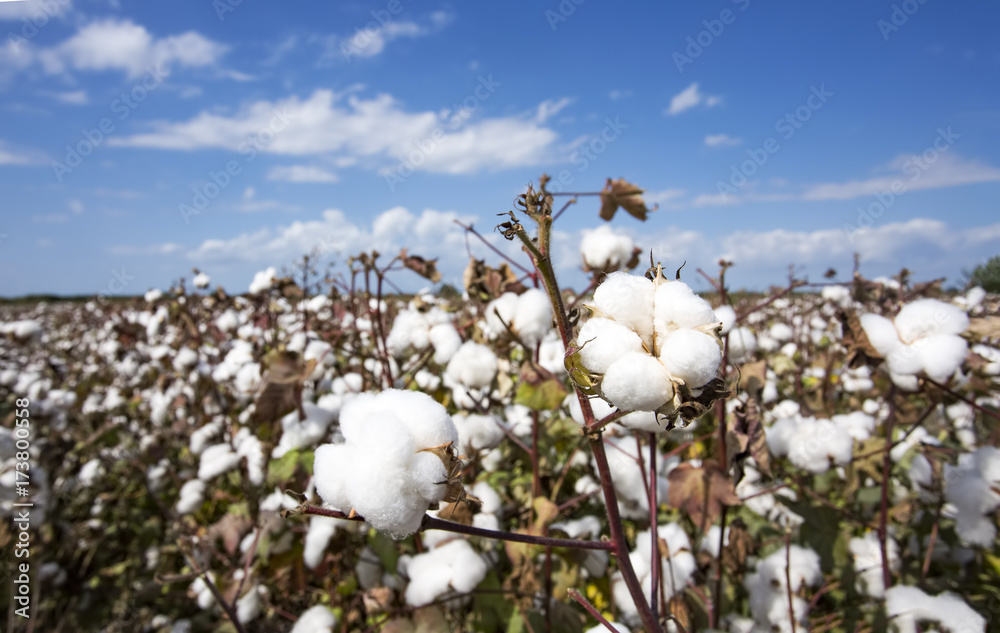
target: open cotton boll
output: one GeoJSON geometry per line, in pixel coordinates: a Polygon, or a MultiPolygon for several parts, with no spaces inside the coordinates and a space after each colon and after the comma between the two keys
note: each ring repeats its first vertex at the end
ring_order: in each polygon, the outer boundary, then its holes
{"type": "Polygon", "coordinates": [[[682,380],[689,386],[696,388],[705,385],[715,377],[721,362],[722,352],[717,338],[696,330],[680,329],[668,333],[660,343],[660,360],[673,376],[682,380]]]}
{"type": "Polygon", "coordinates": [[[459,452],[466,457],[470,457],[480,450],[491,449],[500,444],[504,437],[504,433],[498,420],[492,416],[459,413],[451,417],[458,431],[458,438],[459,452]]]}
{"type": "MultiPolygon", "coordinates": [[[[855,570],[858,576],[856,581],[858,590],[866,595],[876,598],[882,598],[885,592],[881,551],[881,544],[877,533],[873,531],[867,531],[863,537],[852,538],[849,543],[849,549],[853,557],[855,570]]],[[[898,545],[894,539],[887,537],[886,542],[886,550],[890,568],[897,571],[900,567],[899,550],[898,545]]]]}
{"type": "Polygon", "coordinates": [[[267,593],[266,588],[257,585],[253,585],[236,603],[236,611],[237,617],[240,623],[247,624],[251,622],[259,616],[263,608],[262,596],[267,593]]]}
{"type": "Polygon", "coordinates": [[[649,355],[641,352],[630,352],[623,355],[607,369],[600,386],[603,396],[612,404],[626,411],[655,411],[672,399],[674,395],[673,385],[666,367],[656,359],[649,355]]]}
{"type": "Polygon", "coordinates": [[[471,494],[476,497],[481,501],[480,510],[481,513],[495,514],[500,511],[502,504],[501,498],[495,490],[485,481],[480,481],[475,484],[472,489],[471,494]]]}
{"type": "Polygon", "coordinates": [[[609,225],[604,224],[593,230],[584,230],[580,246],[580,250],[586,269],[591,270],[610,272],[617,270],[623,267],[631,260],[635,246],[633,240],[628,235],[613,230],[609,225]]]}
{"type": "Polygon", "coordinates": [[[433,359],[435,363],[443,365],[448,363],[455,354],[462,344],[462,338],[451,322],[434,325],[429,331],[428,336],[431,344],[435,350],[433,359]]]}
{"type": "Polygon", "coordinates": [[[273,266],[266,269],[267,270],[256,272],[249,286],[248,291],[251,294],[255,294],[268,289],[272,286],[273,280],[276,276],[276,270],[273,266]]]}
{"type": "Polygon", "coordinates": [[[411,606],[424,606],[453,591],[462,594],[472,591],[486,576],[487,566],[482,556],[473,549],[467,540],[456,539],[429,551],[415,556],[409,562],[406,570],[410,580],[404,595],[406,603],[411,606]]]}
{"type": "Polygon", "coordinates": [[[893,322],[883,316],[871,313],[867,313],[860,316],[860,322],[869,341],[879,354],[885,357],[902,344],[893,322]]]}
{"type": "Polygon", "coordinates": [[[969,319],[967,314],[956,306],[933,299],[919,299],[904,306],[894,319],[894,324],[901,340],[905,343],[912,343],[918,339],[938,334],[959,335],[969,327],[969,319]]]}
{"type": "Polygon", "coordinates": [[[228,442],[207,447],[202,453],[199,466],[198,474],[198,478],[204,481],[209,481],[219,475],[229,471],[238,467],[240,460],[240,455],[234,452],[228,442]]]}
{"type": "MultiPolygon", "coordinates": [[[[571,417],[577,424],[584,425],[585,421],[579,399],[576,393],[570,393],[564,401],[564,406],[567,406],[571,417]]],[[[617,409],[602,398],[592,397],[589,401],[593,413],[596,420],[600,420],[613,412],[617,409]]]]}
{"type": "Polygon", "coordinates": [[[723,305],[713,309],[713,312],[717,320],[722,323],[721,335],[724,335],[730,332],[735,325],[737,315],[733,307],[729,305],[723,305]]]}
{"type": "Polygon", "coordinates": [[[925,374],[932,379],[939,382],[946,382],[961,365],[967,356],[968,348],[966,341],[958,336],[947,334],[930,335],[914,344],[919,352],[919,358],[925,374]]]}
{"type": "Polygon", "coordinates": [[[327,607],[323,605],[315,605],[301,614],[289,633],[332,633],[337,624],[337,619],[333,612],[327,607]]]}
{"type": "Polygon", "coordinates": [[[381,416],[392,416],[398,419],[407,429],[417,449],[436,447],[450,442],[458,443],[458,435],[452,419],[444,408],[429,395],[421,392],[398,390],[385,390],[377,395],[368,394],[359,396],[346,405],[342,411],[340,420],[341,428],[363,425],[371,429],[378,428],[371,422],[381,416]]]}
{"type": "MultiPolygon", "coordinates": [[[[610,624],[613,629],[618,633],[632,633],[630,629],[626,625],[616,622],[611,621],[610,624]]],[[[604,624],[598,624],[598,625],[587,630],[585,633],[606,633],[608,630],[604,624]]]]}
{"type": "Polygon", "coordinates": [[[710,305],[706,300],[695,294],[687,284],[679,281],[668,281],[663,283],[656,289],[654,300],[655,304],[654,313],[655,326],[658,336],[662,336],[671,331],[680,328],[694,328],[719,322],[710,305]]]}
{"type": "Polygon", "coordinates": [[[552,327],[552,310],[551,303],[547,294],[538,288],[530,288],[518,297],[515,314],[513,319],[515,331],[523,342],[530,347],[535,347],[552,327]]]}
{"type": "Polygon", "coordinates": [[[187,481],[180,489],[180,498],[176,505],[176,511],[182,515],[192,513],[200,507],[204,499],[204,494],[206,486],[205,482],[198,479],[187,481]]]}
{"type": "Polygon", "coordinates": [[[311,569],[317,567],[323,558],[327,545],[339,526],[339,522],[336,518],[321,516],[310,516],[309,529],[304,542],[303,559],[304,564],[311,569]]]}
{"type": "Polygon", "coordinates": [[[415,310],[405,309],[398,313],[389,334],[386,338],[386,345],[390,354],[394,356],[399,356],[411,346],[418,351],[425,349],[430,344],[428,335],[430,326],[423,314],[415,310]]]}
{"type": "Polygon", "coordinates": [[[487,330],[491,338],[502,336],[506,333],[508,327],[513,328],[513,324],[518,305],[518,294],[511,292],[505,292],[488,304],[485,311],[485,315],[487,330]]]}
{"type": "Polygon", "coordinates": [[[193,279],[193,283],[196,288],[203,289],[209,286],[211,281],[209,276],[203,272],[199,272],[193,279]]]}
{"type": "Polygon", "coordinates": [[[741,363],[748,361],[755,353],[757,349],[757,341],[753,331],[745,327],[738,327],[729,332],[728,337],[728,357],[730,362],[741,363]]]}
{"type": "Polygon", "coordinates": [[[497,357],[489,347],[472,341],[466,341],[459,348],[449,362],[445,372],[446,376],[454,382],[473,389],[482,389],[490,386],[497,373],[497,357]]]}
{"type": "Polygon", "coordinates": [[[655,290],[653,282],[644,277],[632,275],[624,272],[616,272],[609,275],[597,288],[594,293],[594,304],[605,316],[613,319],[635,331],[648,346],[652,347],[654,297],[655,290]]]}
{"type": "Polygon", "coordinates": [[[974,610],[958,595],[948,592],[944,592],[936,596],[930,596],[917,587],[898,585],[888,589],[885,593],[886,603],[886,612],[891,621],[896,618],[902,620],[936,622],[953,632],[986,631],[986,619],[974,610]]]}
{"type": "Polygon", "coordinates": [[[635,331],[616,321],[605,318],[596,317],[588,320],[581,328],[577,337],[577,341],[580,346],[580,360],[589,371],[601,374],[605,373],[610,365],[628,352],[643,352],[643,341],[635,331]]]}

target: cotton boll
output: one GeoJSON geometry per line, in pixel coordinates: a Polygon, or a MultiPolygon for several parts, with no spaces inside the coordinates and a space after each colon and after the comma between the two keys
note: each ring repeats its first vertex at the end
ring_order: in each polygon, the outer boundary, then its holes
{"type": "Polygon", "coordinates": [[[716,316],[708,302],[694,293],[689,286],[679,281],[668,281],[660,285],[655,292],[655,305],[654,314],[655,326],[658,336],[662,336],[671,331],[678,328],[693,328],[718,322],[716,316]]]}
{"type": "MultiPolygon", "coordinates": [[[[875,598],[882,598],[885,592],[880,539],[875,531],[869,531],[862,537],[852,538],[849,543],[849,549],[854,559],[854,566],[858,575],[857,582],[858,591],[875,598]]],[[[899,548],[894,538],[888,537],[886,541],[886,550],[890,568],[897,571],[900,567],[899,548]]]]}
{"type": "Polygon", "coordinates": [[[250,588],[245,595],[236,602],[236,611],[237,617],[240,623],[247,624],[251,622],[259,616],[261,612],[263,604],[261,598],[262,594],[265,593],[264,588],[256,585],[250,588]]]}
{"type": "Polygon", "coordinates": [[[717,320],[722,323],[721,335],[724,335],[730,332],[735,325],[737,315],[733,307],[728,305],[723,305],[713,309],[713,311],[717,320]]]}
{"type": "Polygon", "coordinates": [[[497,373],[497,358],[493,351],[484,345],[470,341],[466,341],[459,348],[448,364],[445,373],[454,382],[473,389],[482,389],[490,386],[497,373]]]}
{"type": "Polygon", "coordinates": [[[459,450],[462,455],[471,456],[481,450],[494,448],[504,439],[504,433],[498,420],[492,416],[487,416],[476,414],[455,414],[452,419],[458,431],[459,441],[459,450]]]}
{"type": "Polygon", "coordinates": [[[584,366],[591,372],[601,374],[605,373],[611,364],[622,357],[626,353],[643,351],[643,341],[636,332],[623,324],[610,319],[597,317],[589,319],[581,328],[577,337],[577,343],[580,348],[580,359],[584,366]]]}
{"type": "Polygon", "coordinates": [[[772,325],[769,331],[770,337],[781,343],[786,343],[792,340],[794,334],[793,330],[788,324],[778,322],[772,325]]]}
{"type": "Polygon", "coordinates": [[[256,294],[262,291],[267,290],[272,286],[273,280],[276,276],[276,270],[274,267],[270,267],[265,270],[255,273],[254,277],[250,284],[248,291],[251,294],[256,294]]]}
{"type": "Polygon", "coordinates": [[[618,424],[628,429],[645,432],[651,432],[655,433],[664,431],[665,427],[665,423],[659,421],[655,413],[651,411],[634,411],[616,420],[618,424]]]}
{"type": "Polygon", "coordinates": [[[594,304],[605,316],[613,319],[635,331],[648,346],[652,347],[654,292],[653,282],[644,277],[631,275],[624,272],[616,272],[609,275],[601,285],[594,292],[594,304]]]}
{"type": "Polygon", "coordinates": [[[327,607],[323,605],[315,605],[301,614],[289,633],[332,633],[337,624],[337,620],[333,612],[327,607]]]}
{"type": "Polygon", "coordinates": [[[434,348],[435,352],[433,358],[434,362],[442,365],[447,364],[455,354],[462,344],[461,337],[453,325],[449,322],[435,325],[429,330],[429,339],[434,348]]]}
{"type": "Polygon", "coordinates": [[[351,508],[351,502],[347,487],[348,481],[341,475],[345,471],[349,472],[353,465],[355,456],[346,444],[326,444],[318,447],[314,454],[314,475],[313,480],[316,491],[328,506],[344,512],[349,512],[351,508]]]}
{"type": "Polygon", "coordinates": [[[505,335],[508,327],[513,329],[513,325],[519,301],[517,293],[509,292],[505,292],[488,304],[486,308],[485,314],[487,329],[492,338],[505,335]]]}
{"type": "Polygon", "coordinates": [[[203,501],[206,484],[198,478],[187,482],[180,488],[180,498],[176,505],[176,510],[179,514],[183,515],[192,513],[200,507],[203,501]]]}
{"type": "Polygon", "coordinates": [[[933,299],[919,299],[904,306],[896,316],[894,320],[894,324],[901,340],[905,343],[912,343],[918,339],[938,334],[947,334],[958,335],[965,331],[969,325],[968,315],[962,310],[952,305],[933,299]]]}
{"type": "Polygon", "coordinates": [[[198,473],[198,477],[203,481],[209,481],[219,475],[236,468],[239,464],[240,456],[234,452],[228,443],[224,443],[211,446],[207,448],[202,452],[198,473]]]}
{"type": "Polygon", "coordinates": [[[959,336],[945,334],[927,336],[914,345],[918,350],[920,361],[927,376],[938,382],[946,382],[962,364],[966,357],[968,350],[967,342],[959,336]]]}
{"type": "Polygon", "coordinates": [[[340,422],[343,428],[344,424],[355,424],[370,425],[373,418],[379,415],[398,416],[411,435],[413,444],[418,448],[436,447],[450,442],[457,443],[459,438],[453,422],[445,409],[429,395],[421,392],[390,389],[379,393],[364,411],[353,406],[356,399],[344,407],[340,422]]]}
{"type": "MultiPolygon", "coordinates": [[[[600,398],[593,397],[588,399],[595,419],[600,420],[614,412],[617,408],[600,398]]],[[[581,406],[578,397],[576,393],[570,393],[564,401],[564,406],[567,406],[571,417],[577,424],[584,425],[585,423],[581,406]]]]}
{"type": "Polygon", "coordinates": [[[480,481],[473,486],[471,494],[476,497],[481,501],[480,512],[482,513],[495,514],[499,512],[502,506],[502,502],[500,497],[497,493],[489,484],[484,481],[480,481]]]}
{"type": "Polygon", "coordinates": [[[660,359],[671,375],[684,381],[689,387],[696,388],[705,385],[715,377],[721,362],[722,351],[716,338],[696,330],[681,329],[669,332],[660,344],[660,359]]]}
{"type": "Polygon", "coordinates": [[[747,362],[755,353],[757,349],[757,341],[755,335],[749,328],[743,327],[738,327],[729,332],[728,337],[728,357],[731,362],[740,363],[747,362]]]}
{"type": "Polygon", "coordinates": [[[468,593],[486,577],[487,567],[482,557],[472,549],[471,545],[465,539],[455,539],[428,552],[414,556],[408,563],[406,571],[410,578],[410,582],[404,594],[405,602],[412,606],[422,606],[434,601],[453,590],[460,593],[468,593]]]}
{"type": "Polygon", "coordinates": [[[630,352],[623,355],[608,368],[601,383],[601,394],[612,404],[626,411],[655,411],[672,399],[674,395],[673,386],[668,372],[664,365],[650,355],[639,352],[630,352]]]}
{"type": "Polygon", "coordinates": [[[531,348],[535,347],[552,327],[552,309],[548,294],[536,288],[530,288],[518,297],[514,319],[514,329],[522,341],[531,348]]]}
{"type": "Polygon", "coordinates": [[[885,357],[902,345],[898,333],[891,320],[876,314],[868,313],[860,316],[860,322],[869,341],[879,354],[885,357]]]}
{"type": "Polygon", "coordinates": [[[310,516],[309,529],[304,542],[303,559],[304,564],[311,569],[316,568],[322,560],[328,543],[338,528],[340,523],[336,518],[321,516],[310,516]]]}
{"type": "Polygon", "coordinates": [[[634,243],[630,237],[624,234],[613,230],[610,226],[605,224],[593,230],[584,230],[580,246],[580,250],[586,270],[613,271],[626,265],[632,257],[634,248],[634,243]]]}
{"type": "Polygon", "coordinates": [[[409,488],[427,503],[423,504],[426,508],[428,503],[432,504],[442,501],[448,488],[444,484],[448,477],[444,464],[438,456],[428,452],[419,452],[414,455],[408,469],[411,476],[409,488]]]}
{"type": "Polygon", "coordinates": [[[974,610],[958,596],[949,592],[944,592],[936,596],[930,596],[917,587],[898,585],[888,589],[885,593],[885,601],[886,610],[891,622],[897,623],[901,620],[938,622],[949,630],[955,632],[976,631],[985,631],[987,622],[985,618],[974,610]]]}

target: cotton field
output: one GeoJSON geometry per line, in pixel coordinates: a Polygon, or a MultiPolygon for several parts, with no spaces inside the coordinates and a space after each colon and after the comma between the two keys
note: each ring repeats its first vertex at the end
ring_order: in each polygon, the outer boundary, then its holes
{"type": "MultiPolygon", "coordinates": [[[[490,251],[469,262],[462,289],[440,286],[432,260],[359,254],[342,277],[317,284],[272,267],[256,273],[239,294],[212,287],[211,270],[195,272],[192,281],[130,299],[7,305],[0,308],[0,481],[2,581],[16,597],[20,562],[28,563],[35,631],[263,632],[582,631],[987,631],[1000,626],[1000,448],[1000,301],[978,288],[956,293],[901,277],[866,279],[861,268],[849,283],[793,281],[768,293],[733,293],[724,280],[726,268],[691,272],[666,253],[652,253],[609,222],[594,226],[580,243],[580,266],[593,280],[588,288],[562,288],[551,254],[552,202],[544,190],[529,190],[499,230],[522,251],[513,263],[490,251]],[[382,281],[423,275],[428,287],[413,294],[388,293],[382,281]],[[27,537],[17,527],[23,480],[32,506],[27,537]],[[30,449],[18,444],[19,419],[30,419],[30,449]],[[692,288],[708,279],[714,292],[699,295],[692,288]]],[[[602,206],[640,215],[642,198],[621,180],[602,195],[602,206]]]]}

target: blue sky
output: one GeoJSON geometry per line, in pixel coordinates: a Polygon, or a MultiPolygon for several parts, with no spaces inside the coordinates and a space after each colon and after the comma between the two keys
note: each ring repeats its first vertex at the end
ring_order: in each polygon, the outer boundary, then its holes
{"type": "MultiPolygon", "coordinates": [[[[488,234],[516,195],[544,172],[564,181],[565,191],[597,191],[609,176],[636,182],[659,207],[644,225],[621,212],[612,222],[669,267],[684,262],[711,272],[720,256],[733,258],[732,286],[758,288],[784,283],[789,267],[817,282],[829,266],[848,279],[855,250],[867,275],[892,274],[907,265],[919,278],[950,277],[1000,251],[1000,41],[994,36],[1000,5],[985,1],[774,3],[751,0],[675,3],[539,2],[433,3],[393,0],[365,3],[179,1],[168,3],[68,0],[0,2],[0,206],[0,294],[135,292],[166,287],[198,266],[230,291],[244,292],[254,272],[272,265],[280,269],[317,247],[331,264],[366,249],[437,257],[448,281],[457,282],[468,257],[458,218],[488,234]]],[[[584,198],[558,221],[559,262],[568,283],[579,283],[579,232],[599,225],[596,201],[584,198]]]]}

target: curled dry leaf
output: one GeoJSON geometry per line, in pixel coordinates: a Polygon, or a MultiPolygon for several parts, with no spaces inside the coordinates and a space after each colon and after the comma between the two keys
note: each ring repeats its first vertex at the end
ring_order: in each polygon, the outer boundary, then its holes
{"type": "Polygon", "coordinates": [[[613,181],[609,178],[601,194],[601,202],[600,217],[609,222],[620,207],[637,219],[645,221],[650,210],[646,206],[642,196],[643,190],[621,178],[613,181]]]}
{"type": "Polygon", "coordinates": [[[407,249],[402,248],[399,257],[405,267],[415,272],[419,275],[435,283],[439,282],[442,276],[436,267],[437,258],[429,260],[417,255],[407,255],[407,249]]]}
{"type": "Polygon", "coordinates": [[[696,467],[689,463],[683,463],[672,470],[669,475],[668,502],[671,506],[686,512],[694,524],[704,531],[713,524],[724,506],[732,506],[741,505],[741,501],[735,493],[734,486],[719,464],[713,461],[704,461],[701,467],[696,467]]]}

